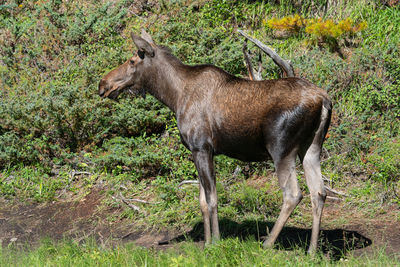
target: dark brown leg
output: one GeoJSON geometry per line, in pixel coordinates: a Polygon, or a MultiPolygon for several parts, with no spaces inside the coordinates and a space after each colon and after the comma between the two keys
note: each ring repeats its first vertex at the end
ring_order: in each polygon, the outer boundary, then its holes
{"type": "Polygon", "coordinates": [[[210,244],[212,241],[216,241],[220,239],[217,210],[217,200],[216,183],[212,153],[208,151],[193,151],[193,158],[199,175],[200,183],[200,206],[202,211],[204,224],[205,236],[205,240],[206,244],[210,244]]]}

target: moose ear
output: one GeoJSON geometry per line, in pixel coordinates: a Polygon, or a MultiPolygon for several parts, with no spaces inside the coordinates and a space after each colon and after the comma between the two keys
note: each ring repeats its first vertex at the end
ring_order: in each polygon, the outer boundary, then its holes
{"type": "Polygon", "coordinates": [[[153,45],[155,45],[155,44],[151,36],[143,29],[141,31],[141,37],[149,43],[153,45]]]}
{"type": "Polygon", "coordinates": [[[149,42],[148,42],[144,39],[143,38],[138,36],[133,33],[131,33],[131,38],[132,36],[133,41],[138,49],[138,50],[146,52],[145,53],[145,54],[151,57],[155,57],[153,56],[155,55],[153,47],[151,46],[149,42]]]}

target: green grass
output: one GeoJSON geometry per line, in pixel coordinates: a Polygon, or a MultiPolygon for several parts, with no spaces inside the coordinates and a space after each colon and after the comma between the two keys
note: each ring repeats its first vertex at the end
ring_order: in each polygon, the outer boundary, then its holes
{"type": "Polygon", "coordinates": [[[166,250],[159,250],[137,247],[131,244],[123,245],[112,248],[103,248],[90,241],[79,245],[73,242],[65,241],[56,244],[50,241],[43,241],[38,248],[19,249],[11,247],[0,249],[0,266],[7,266],[395,266],[399,262],[394,258],[389,257],[379,251],[375,255],[356,257],[351,255],[334,261],[321,255],[308,256],[303,250],[294,248],[291,250],[263,249],[259,243],[253,240],[243,241],[236,239],[225,239],[214,245],[204,248],[192,242],[186,242],[174,245],[174,247],[166,250]]]}
{"type": "Polygon", "coordinates": [[[38,202],[49,201],[54,199],[57,192],[66,187],[70,184],[70,181],[68,173],[64,171],[59,172],[58,179],[55,179],[49,175],[43,167],[39,166],[28,166],[26,167],[18,167],[10,169],[3,173],[0,173],[0,190],[2,193],[3,197],[10,199],[24,199],[38,202]]]}

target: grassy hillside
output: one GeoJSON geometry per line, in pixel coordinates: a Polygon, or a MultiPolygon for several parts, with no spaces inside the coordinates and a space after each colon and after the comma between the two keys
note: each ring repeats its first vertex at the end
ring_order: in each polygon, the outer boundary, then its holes
{"type": "MultiPolygon", "coordinates": [[[[98,97],[96,86],[103,75],[126,60],[136,50],[129,36],[132,31],[137,33],[144,27],[157,43],[169,46],[175,55],[188,64],[212,63],[238,76],[247,76],[242,53],[243,40],[235,30],[239,28],[274,48],[281,56],[291,61],[298,76],[307,78],[328,92],[334,103],[332,123],[323,151],[323,174],[330,186],[346,193],[344,205],[366,216],[374,217],[389,209],[398,211],[400,203],[400,6],[365,0],[339,1],[276,1],[188,0],[164,1],[21,1],[5,0],[0,5],[0,195],[10,203],[21,201],[30,203],[81,198],[95,186],[101,186],[106,197],[103,205],[124,207],[118,218],[131,220],[150,229],[183,229],[201,220],[197,199],[198,189],[192,186],[177,187],[181,181],[196,179],[197,175],[189,153],[180,142],[174,115],[151,96],[144,98],[126,93],[116,102],[98,97]],[[368,27],[354,35],[336,38],[337,49],[332,49],[326,40],[303,31],[293,34],[278,32],[268,26],[268,19],[284,17],[298,13],[306,18],[331,19],[336,22],[349,18],[358,23],[365,21],[368,27]],[[115,198],[121,193],[125,197],[137,196],[158,204],[139,206],[144,212],[136,213],[115,198]]],[[[221,156],[216,159],[220,217],[238,221],[248,219],[275,220],[279,212],[281,198],[272,163],[244,163],[221,156]]],[[[310,215],[304,216],[303,211],[309,212],[310,202],[307,197],[293,215],[293,223],[310,224],[310,215]]],[[[265,79],[280,77],[280,69],[265,57],[263,61],[265,79]]],[[[299,166],[299,177],[302,189],[307,196],[307,189],[299,166]]],[[[399,212],[393,219],[400,222],[399,212]]]]}

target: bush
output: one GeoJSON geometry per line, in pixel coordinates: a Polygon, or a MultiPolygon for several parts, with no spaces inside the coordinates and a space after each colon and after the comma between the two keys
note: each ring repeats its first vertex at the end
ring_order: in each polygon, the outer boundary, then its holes
{"type": "Polygon", "coordinates": [[[287,31],[293,33],[297,33],[303,28],[306,26],[307,22],[303,17],[297,14],[293,16],[288,16],[280,19],[276,18],[273,18],[264,22],[268,27],[276,30],[280,30],[287,31]]]}
{"type": "Polygon", "coordinates": [[[6,132],[0,136],[0,168],[9,168],[16,165],[23,163],[27,163],[34,162],[38,161],[38,152],[31,144],[32,140],[27,141],[26,138],[22,138],[18,137],[15,133],[11,132],[6,132]]]}
{"type": "Polygon", "coordinates": [[[307,19],[297,14],[296,15],[284,17],[280,19],[274,18],[266,21],[265,24],[270,28],[277,30],[286,31],[292,34],[299,34],[300,32],[304,32],[310,35],[311,39],[306,42],[311,44],[324,43],[333,51],[337,51],[339,48],[339,40],[347,37],[351,37],[367,28],[367,23],[364,21],[356,25],[351,18],[347,18],[336,23],[331,19],[322,20],[322,18],[314,19],[307,19]]]}
{"type": "Polygon", "coordinates": [[[393,139],[387,141],[381,146],[372,148],[369,156],[365,160],[365,164],[369,171],[372,179],[376,181],[382,182],[386,184],[390,182],[396,182],[400,180],[400,172],[399,174],[400,166],[400,141],[393,139]]]}

